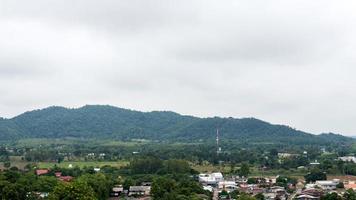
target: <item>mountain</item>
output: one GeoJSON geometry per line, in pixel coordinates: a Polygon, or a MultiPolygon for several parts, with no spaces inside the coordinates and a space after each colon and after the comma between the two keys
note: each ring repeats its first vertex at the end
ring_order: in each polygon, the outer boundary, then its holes
{"type": "Polygon", "coordinates": [[[220,132],[220,137],[222,140],[250,142],[248,141],[278,143],[285,142],[299,144],[323,144],[340,142],[345,143],[352,141],[350,138],[334,134],[328,134],[314,135],[282,125],[276,125],[253,118],[222,118],[218,117],[208,118],[201,118],[190,116],[181,115],[173,112],[164,111],[142,112],[136,111],[105,105],[88,105],[83,107],[75,109],[70,109],[62,107],[50,107],[43,109],[27,112],[10,119],[6,119],[0,118],[0,137],[5,140],[24,138],[60,138],[67,137],[86,138],[109,139],[142,139],[172,141],[184,141],[188,142],[214,140],[217,127],[220,132]]]}

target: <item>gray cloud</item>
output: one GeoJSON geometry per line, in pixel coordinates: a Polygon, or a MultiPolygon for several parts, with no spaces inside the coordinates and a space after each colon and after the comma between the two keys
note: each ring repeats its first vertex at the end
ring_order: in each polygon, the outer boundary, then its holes
{"type": "Polygon", "coordinates": [[[356,72],[355,66],[356,36],[356,3],[352,1],[306,0],[298,1],[263,0],[240,1],[192,1],[128,0],[120,1],[108,0],[100,1],[88,0],[66,1],[38,0],[33,1],[9,0],[0,0],[0,115],[10,117],[27,110],[54,105],[73,107],[89,104],[108,104],[140,110],[171,110],[186,114],[209,116],[257,117],[274,123],[281,123],[315,133],[330,131],[346,134],[356,134],[352,121],[355,117],[356,81],[353,76],[356,72]]]}

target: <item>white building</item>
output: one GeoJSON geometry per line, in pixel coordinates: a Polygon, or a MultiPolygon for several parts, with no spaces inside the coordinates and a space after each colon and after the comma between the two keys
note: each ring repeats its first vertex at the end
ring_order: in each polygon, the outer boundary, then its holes
{"type": "Polygon", "coordinates": [[[340,180],[338,179],[332,179],[334,180],[320,181],[316,181],[315,185],[316,184],[319,187],[324,190],[332,190],[336,189],[338,184],[339,184],[340,180]]]}
{"type": "Polygon", "coordinates": [[[356,157],[354,156],[345,156],[343,157],[339,157],[338,159],[343,161],[346,162],[351,162],[356,163],[356,157]]]}
{"type": "Polygon", "coordinates": [[[218,173],[204,174],[199,174],[199,182],[203,184],[210,185],[217,185],[218,183],[219,182],[224,180],[223,176],[219,171],[218,173]]]}

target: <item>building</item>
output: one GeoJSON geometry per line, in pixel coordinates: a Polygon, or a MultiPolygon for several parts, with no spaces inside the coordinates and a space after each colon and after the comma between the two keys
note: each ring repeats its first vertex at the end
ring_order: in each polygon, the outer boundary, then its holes
{"type": "Polygon", "coordinates": [[[340,180],[339,179],[335,179],[333,180],[321,181],[317,181],[315,182],[316,186],[317,186],[324,190],[334,190],[338,187],[337,186],[340,182],[340,180]]]}
{"type": "Polygon", "coordinates": [[[303,194],[299,195],[294,198],[297,200],[319,200],[320,198],[321,197],[316,197],[311,195],[303,194]]]}
{"type": "Polygon", "coordinates": [[[35,172],[37,176],[44,175],[49,173],[49,169],[37,169],[35,172]]]}
{"type": "Polygon", "coordinates": [[[121,185],[115,185],[112,189],[111,193],[110,194],[111,197],[116,197],[120,196],[123,192],[123,186],[121,185]]]}
{"type": "Polygon", "coordinates": [[[346,162],[351,162],[356,163],[356,157],[354,156],[345,156],[343,157],[339,157],[338,159],[343,161],[346,162]]]}
{"type": "Polygon", "coordinates": [[[151,186],[130,186],[129,191],[128,197],[129,196],[146,196],[150,195],[151,186]]]}
{"type": "Polygon", "coordinates": [[[75,177],[69,176],[61,176],[59,177],[58,178],[58,179],[64,182],[69,182],[75,177]]]}
{"type": "Polygon", "coordinates": [[[356,186],[355,182],[349,182],[349,183],[344,185],[344,186],[346,190],[351,189],[355,190],[356,192],[356,186]]]}
{"type": "Polygon", "coordinates": [[[320,199],[320,197],[325,193],[319,189],[311,188],[310,189],[306,189],[303,191],[297,196],[297,200],[300,197],[301,200],[309,200],[320,199]]]}
{"type": "Polygon", "coordinates": [[[219,182],[218,183],[218,189],[220,190],[224,190],[228,192],[231,192],[237,189],[237,185],[236,182],[232,181],[221,181],[219,182]]]}
{"type": "Polygon", "coordinates": [[[218,172],[217,173],[205,174],[199,174],[199,182],[205,185],[216,185],[220,182],[225,180],[224,179],[222,173],[218,172]]]}
{"type": "Polygon", "coordinates": [[[203,189],[210,192],[213,192],[213,187],[209,185],[207,186],[203,186],[203,189]]]}

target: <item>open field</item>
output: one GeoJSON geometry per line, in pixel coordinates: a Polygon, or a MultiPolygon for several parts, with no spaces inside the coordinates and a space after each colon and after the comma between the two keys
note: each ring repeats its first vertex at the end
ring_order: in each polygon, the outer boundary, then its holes
{"type": "MultiPolygon", "coordinates": [[[[122,160],[118,161],[65,161],[60,163],[52,162],[40,162],[36,163],[24,161],[21,156],[11,156],[10,158],[10,162],[11,166],[9,167],[16,167],[20,169],[24,169],[25,166],[32,163],[37,164],[39,168],[50,168],[55,166],[56,165],[63,168],[68,168],[71,163],[73,167],[79,166],[78,167],[82,168],[86,166],[89,167],[101,167],[107,165],[115,167],[121,167],[126,166],[130,163],[127,161],[122,160]]],[[[0,170],[5,169],[4,164],[5,163],[0,163],[0,170]]]]}
{"type": "Polygon", "coordinates": [[[39,162],[38,165],[39,168],[50,168],[56,165],[59,167],[66,168],[68,168],[70,164],[74,167],[78,166],[78,167],[82,168],[86,166],[88,167],[92,166],[93,167],[101,167],[107,165],[114,167],[121,167],[126,166],[130,163],[127,161],[65,161],[60,163],[52,162],[39,162]]]}
{"type": "MultiPolygon", "coordinates": [[[[17,167],[19,169],[24,169],[25,166],[31,162],[24,161],[22,156],[11,156],[9,157],[10,161],[10,165],[11,163],[10,167],[17,167]]],[[[5,163],[0,163],[0,170],[3,169],[5,169],[4,164],[5,163]]]]}

